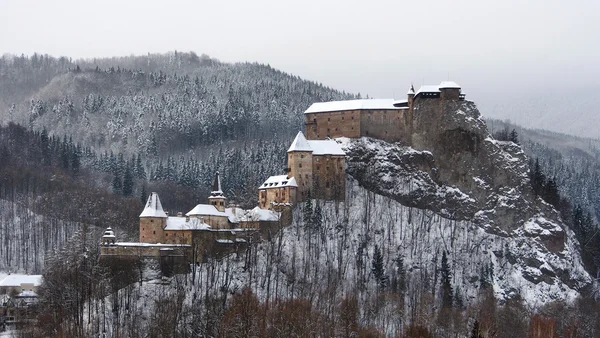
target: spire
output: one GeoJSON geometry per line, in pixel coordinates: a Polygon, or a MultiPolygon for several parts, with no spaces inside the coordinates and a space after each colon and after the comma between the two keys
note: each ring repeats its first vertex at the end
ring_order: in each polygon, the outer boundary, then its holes
{"type": "Polygon", "coordinates": [[[288,152],[299,151],[303,151],[312,152],[312,150],[308,142],[305,137],[301,131],[299,131],[296,137],[288,150],[288,152]]]}
{"type": "Polygon", "coordinates": [[[414,95],[415,93],[414,87],[412,83],[411,84],[411,85],[408,91],[407,95],[414,95]]]}
{"type": "Polygon", "coordinates": [[[217,170],[213,183],[211,193],[211,197],[223,196],[223,192],[222,190],[220,176],[218,171],[217,170]]]}
{"type": "Polygon", "coordinates": [[[163,209],[158,195],[156,192],[152,192],[148,198],[145,208],[139,217],[152,217],[167,218],[167,216],[163,209]]]}

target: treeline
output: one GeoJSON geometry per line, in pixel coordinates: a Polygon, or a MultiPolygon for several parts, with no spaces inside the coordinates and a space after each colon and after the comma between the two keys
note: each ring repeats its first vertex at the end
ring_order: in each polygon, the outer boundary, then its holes
{"type": "Polygon", "coordinates": [[[600,227],[590,212],[575,200],[572,204],[568,198],[563,197],[559,191],[555,178],[547,177],[544,173],[537,158],[534,161],[530,159],[530,181],[534,194],[553,206],[560,213],[563,220],[573,230],[580,245],[580,251],[586,270],[593,276],[600,274],[600,227]]]}

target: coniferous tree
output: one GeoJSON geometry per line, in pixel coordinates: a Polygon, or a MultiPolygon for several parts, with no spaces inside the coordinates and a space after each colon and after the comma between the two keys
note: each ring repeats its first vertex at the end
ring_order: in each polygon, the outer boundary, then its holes
{"type": "Polygon", "coordinates": [[[451,284],[451,274],[450,269],[447,258],[446,251],[443,251],[441,262],[441,280],[442,306],[445,308],[452,307],[453,301],[453,292],[451,284]]]}
{"type": "Polygon", "coordinates": [[[381,289],[385,288],[387,281],[387,277],[385,274],[384,264],[383,257],[382,253],[378,245],[375,245],[372,261],[372,266],[371,270],[378,284],[381,289]]]}
{"type": "Polygon", "coordinates": [[[122,192],[123,196],[127,197],[132,196],[133,192],[133,188],[134,184],[133,180],[133,176],[131,168],[127,165],[125,171],[123,178],[122,192]]]}

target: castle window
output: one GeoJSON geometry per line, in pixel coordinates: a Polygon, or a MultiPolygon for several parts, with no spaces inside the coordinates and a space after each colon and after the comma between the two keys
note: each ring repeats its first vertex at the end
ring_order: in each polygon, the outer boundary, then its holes
{"type": "Polygon", "coordinates": [[[301,154],[301,158],[304,158],[304,156],[305,155],[301,154]]]}
{"type": "Polygon", "coordinates": [[[150,220],[152,222],[155,220],[150,220]]]}
{"type": "Polygon", "coordinates": [[[330,121],[330,118],[328,118],[328,121],[330,121]]]}
{"type": "Polygon", "coordinates": [[[341,119],[344,120],[344,117],[342,115],[341,119]]]}
{"type": "Polygon", "coordinates": [[[354,116],[352,116],[351,119],[354,120],[354,116]]]}
{"type": "Polygon", "coordinates": [[[312,120],[314,121],[312,122],[316,123],[317,122],[316,118],[312,120]]]}
{"type": "Polygon", "coordinates": [[[335,131],[338,131],[338,128],[335,128],[335,131]]]}
{"type": "Polygon", "coordinates": [[[299,168],[302,168],[302,163],[299,163],[298,167],[299,165],[299,168]]]}
{"type": "Polygon", "coordinates": [[[318,171],[320,170],[320,166],[318,164],[316,167],[317,172],[318,171]]]}
{"type": "Polygon", "coordinates": [[[155,230],[154,232],[153,230],[153,234],[156,234],[155,230]]]}

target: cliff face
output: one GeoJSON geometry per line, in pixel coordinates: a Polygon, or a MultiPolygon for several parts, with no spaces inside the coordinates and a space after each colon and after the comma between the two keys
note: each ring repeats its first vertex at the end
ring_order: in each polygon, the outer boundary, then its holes
{"type": "MultiPolygon", "coordinates": [[[[493,242],[505,243],[502,256],[512,268],[520,267],[520,278],[532,283],[534,289],[544,283],[548,285],[566,285],[577,290],[591,281],[582,267],[577,242],[572,232],[562,221],[557,211],[542,200],[534,196],[529,182],[527,157],[519,145],[495,140],[491,137],[474,103],[467,101],[459,101],[440,103],[440,100],[423,100],[415,106],[412,142],[412,147],[370,139],[344,140],[348,156],[348,173],[367,189],[395,200],[404,205],[433,211],[444,218],[466,222],[494,238],[493,242]]],[[[498,258],[499,252],[495,252],[492,260],[498,258]]]]}

